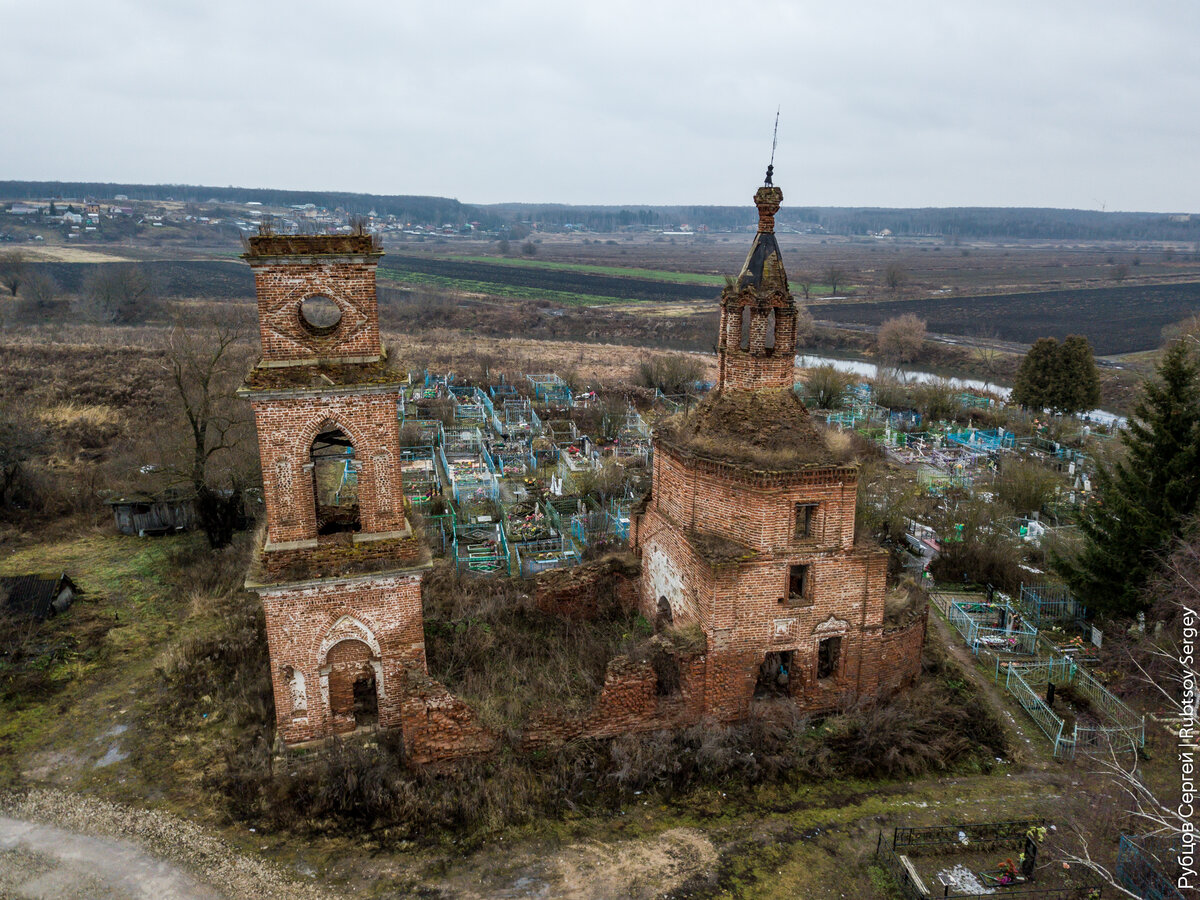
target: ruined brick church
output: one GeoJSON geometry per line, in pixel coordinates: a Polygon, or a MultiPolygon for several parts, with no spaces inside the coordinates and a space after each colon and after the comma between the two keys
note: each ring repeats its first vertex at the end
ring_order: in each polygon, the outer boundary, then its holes
{"type": "MultiPolygon", "coordinates": [[[[855,542],[856,466],[838,461],[792,389],[797,315],[773,228],[783,192],[768,183],[754,195],[760,222],[746,264],[721,297],[718,385],[690,416],[655,429],[652,490],[631,524],[630,549],[640,562],[640,578],[625,593],[657,627],[699,625],[705,646],[677,652],[678,684],[663,692],[653,665],[623,657],[612,660],[591,712],[575,718],[544,711],[531,718],[522,740],[530,748],[568,739],[684,725],[709,717],[726,723],[746,718],[758,703],[791,702],[804,711],[826,710],[857,697],[885,696],[912,682],[919,670],[926,620],[895,628],[884,627],[886,553],[855,542]]],[[[289,746],[369,727],[399,728],[412,760],[431,760],[487,752],[500,742],[463,701],[426,674],[421,582],[431,565],[430,551],[408,516],[401,480],[398,402],[407,375],[385,351],[379,333],[374,274],[381,253],[369,235],[263,236],[252,237],[244,257],[254,271],[263,354],[238,393],[252,404],[258,433],[267,523],[247,580],[264,605],[279,739],[289,746]]],[[[587,601],[545,593],[577,610],[587,601]]]]}

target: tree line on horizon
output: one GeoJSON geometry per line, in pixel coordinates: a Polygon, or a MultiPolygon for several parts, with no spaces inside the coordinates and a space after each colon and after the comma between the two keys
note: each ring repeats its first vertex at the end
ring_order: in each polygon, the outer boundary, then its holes
{"type": "MultiPolygon", "coordinates": [[[[86,182],[0,180],[0,197],[11,200],[96,197],[107,200],[121,193],[132,200],[240,203],[253,201],[280,206],[309,203],[330,209],[341,208],[354,215],[393,215],[404,221],[459,225],[474,221],[489,229],[500,229],[509,224],[533,221],[551,227],[580,226],[590,231],[607,232],[633,226],[662,227],[684,224],[716,230],[737,230],[752,227],[757,220],[751,203],[735,206],[682,205],[666,206],[647,205],[491,204],[466,204],[452,198],[425,196],[168,184],[157,185],[86,182]]],[[[886,230],[896,236],[913,237],[1108,240],[1168,240],[1200,245],[1200,215],[1037,208],[965,207],[893,208],[783,206],[776,218],[780,227],[845,236],[877,234],[886,230]]]]}

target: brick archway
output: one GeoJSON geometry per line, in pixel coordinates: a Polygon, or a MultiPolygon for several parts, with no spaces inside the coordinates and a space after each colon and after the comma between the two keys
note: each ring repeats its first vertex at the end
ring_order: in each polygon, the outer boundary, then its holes
{"type": "Polygon", "coordinates": [[[345,639],[331,647],[326,657],[323,672],[328,681],[328,702],[332,731],[336,734],[352,732],[357,728],[375,725],[378,719],[378,689],[379,661],[367,643],[353,639],[345,639]]]}

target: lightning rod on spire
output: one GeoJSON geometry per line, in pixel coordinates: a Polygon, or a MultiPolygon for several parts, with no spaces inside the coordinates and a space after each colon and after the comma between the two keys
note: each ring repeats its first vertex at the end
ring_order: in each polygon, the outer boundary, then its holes
{"type": "Polygon", "coordinates": [[[775,152],[777,145],[778,127],[780,111],[780,107],[777,107],[777,112],[774,127],[771,155],[765,178],[764,184],[768,186],[773,186],[773,163],[775,152]]]}

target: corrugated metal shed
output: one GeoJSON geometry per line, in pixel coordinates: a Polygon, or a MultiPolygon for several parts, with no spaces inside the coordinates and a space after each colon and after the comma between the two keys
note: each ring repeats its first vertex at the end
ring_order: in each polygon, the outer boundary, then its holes
{"type": "Polygon", "coordinates": [[[64,572],[59,575],[33,574],[10,576],[0,576],[0,605],[7,611],[17,615],[30,616],[40,621],[50,617],[68,608],[79,590],[64,572]]]}

